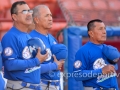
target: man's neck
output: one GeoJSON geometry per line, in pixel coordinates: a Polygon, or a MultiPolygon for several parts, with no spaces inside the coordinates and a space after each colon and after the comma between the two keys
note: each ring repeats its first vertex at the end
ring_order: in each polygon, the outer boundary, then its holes
{"type": "Polygon", "coordinates": [[[26,26],[28,25],[18,24],[20,23],[14,23],[14,26],[19,30],[23,32],[27,32],[28,30],[28,26],[30,25],[26,26]]]}
{"type": "Polygon", "coordinates": [[[40,33],[44,35],[47,35],[49,31],[47,29],[39,28],[41,27],[36,27],[35,30],[40,33]]]}
{"type": "Polygon", "coordinates": [[[103,42],[99,42],[92,39],[90,39],[91,42],[98,45],[101,44],[105,43],[103,42]]]}

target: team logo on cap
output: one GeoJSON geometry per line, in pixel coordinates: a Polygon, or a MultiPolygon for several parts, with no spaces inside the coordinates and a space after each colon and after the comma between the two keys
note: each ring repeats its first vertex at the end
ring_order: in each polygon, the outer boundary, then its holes
{"type": "Polygon", "coordinates": [[[8,47],[6,48],[5,48],[4,53],[6,56],[10,56],[14,53],[13,52],[12,48],[8,47]]]}
{"type": "Polygon", "coordinates": [[[31,54],[33,51],[36,51],[36,47],[34,46],[29,46],[29,50],[31,54]]]}
{"type": "Polygon", "coordinates": [[[74,62],[74,67],[76,68],[80,68],[80,67],[82,64],[80,60],[78,60],[74,62]]]}

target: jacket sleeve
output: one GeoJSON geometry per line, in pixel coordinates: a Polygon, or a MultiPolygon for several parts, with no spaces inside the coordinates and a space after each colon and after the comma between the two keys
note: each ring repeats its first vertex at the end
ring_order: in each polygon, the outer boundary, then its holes
{"type": "Polygon", "coordinates": [[[58,67],[56,63],[54,61],[53,63],[41,64],[41,74],[44,73],[54,70],[57,70],[58,67]]]}
{"type": "Polygon", "coordinates": [[[7,60],[4,62],[4,65],[8,71],[13,71],[20,70],[24,70],[28,68],[31,68],[35,66],[39,66],[40,64],[39,60],[36,58],[32,59],[26,60],[19,59],[15,59],[7,60]]]}

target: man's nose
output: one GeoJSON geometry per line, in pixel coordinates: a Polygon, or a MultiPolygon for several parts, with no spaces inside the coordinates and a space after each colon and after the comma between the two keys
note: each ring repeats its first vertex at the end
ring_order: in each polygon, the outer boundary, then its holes
{"type": "Polygon", "coordinates": [[[106,29],[104,29],[103,32],[104,33],[106,34],[106,29]]]}
{"type": "Polygon", "coordinates": [[[53,20],[52,16],[49,16],[49,20],[52,21],[53,20]]]}

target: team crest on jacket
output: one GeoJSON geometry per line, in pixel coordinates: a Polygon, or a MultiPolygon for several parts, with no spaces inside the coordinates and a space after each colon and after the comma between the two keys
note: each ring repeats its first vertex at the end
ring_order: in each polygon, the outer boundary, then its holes
{"type": "Polygon", "coordinates": [[[28,46],[27,46],[23,49],[22,56],[24,59],[30,59],[32,56],[29,50],[28,46]]]}
{"type": "MultiPolygon", "coordinates": [[[[103,58],[98,58],[93,64],[93,68],[94,70],[103,68],[103,67],[107,65],[106,63],[105,65],[105,62],[103,58]]],[[[99,83],[104,81],[112,77],[115,77],[117,75],[114,73],[110,73],[108,74],[104,74],[106,75],[102,74],[98,75],[97,80],[96,82],[99,83]]]]}
{"type": "Polygon", "coordinates": [[[74,67],[76,68],[80,68],[80,67],[82,64],[80,60],[78,60],[74,62],[74,67]]]}
{"type": "Polygon", "coordinates": [[[102,67],[106,66],[105,62],[103,58],[98,58],[93,64],[93,68],[94,70],[104,68],[102,67]]]}
{"type": "Polygon", "coordinates": [[[10,56],[14,53],[13,52],[12,48],[8,47],[6,48],[5,48],[4,52],[5,56],[10,56]]]}

